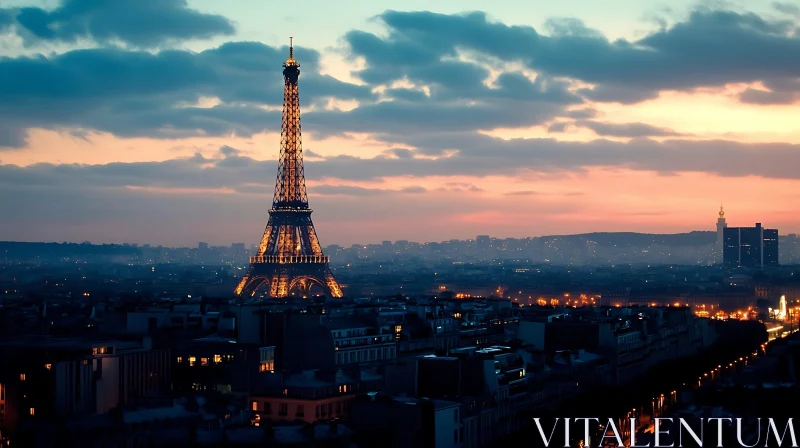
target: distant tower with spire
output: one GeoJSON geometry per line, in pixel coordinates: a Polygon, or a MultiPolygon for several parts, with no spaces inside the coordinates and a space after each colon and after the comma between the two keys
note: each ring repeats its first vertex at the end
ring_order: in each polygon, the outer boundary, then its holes
{"type": "Polygon", "coordinates": [[[727,226],[724,209],[721,203],[720,208],[718,213],[717,228],[717,241],[716,245],[718,262],[722,263],[723,258],[724,244],[724,230],[727,226]]]}

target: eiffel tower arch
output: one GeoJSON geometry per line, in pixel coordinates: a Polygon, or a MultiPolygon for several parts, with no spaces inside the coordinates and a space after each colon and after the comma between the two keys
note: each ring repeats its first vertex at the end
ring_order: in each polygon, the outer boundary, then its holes
{"type": "Polygon", "coordinates": [[[290,43],[289,57],[283,66],[284,92],[280,154],[273,204],[269,212],[269,219],[256,254],[250,257],[250,267],[234,291],[237,296],[253,296],[263,288],[271,298],[285,298],[295,291],[306,297],[315,285],[321,287],[326,295],[337,298],[342,297],[342,290],[329,268],[329,258],[323,254],[311,217],[305,182],[301,138],[300,112],[298,92],[299,64],[293,57],[293,47],[290,43]]]}

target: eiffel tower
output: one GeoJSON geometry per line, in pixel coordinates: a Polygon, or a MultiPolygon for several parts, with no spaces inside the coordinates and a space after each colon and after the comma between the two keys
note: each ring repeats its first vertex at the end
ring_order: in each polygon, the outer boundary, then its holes
{"type": "Polygon", "coordinates": [[[309,207],[304,175],[301,140],[300,112],[298,92],[299,64],[293,57],[293,46],[290,39],[289,57],[283,65],[284,95],[279,163],[272,208],[269,211],[269,219],[256,255],[250,257],[250,267],[234,291],[237,296],[254,296],[259,289],[266,287],[271,298],[285,298],[295,291],[306,296],[315,284],[321,286],[327,295],[338,298],[343,294],[329,267],[329,258],[323,254],[311,217],[312,211],[309,207]]]}

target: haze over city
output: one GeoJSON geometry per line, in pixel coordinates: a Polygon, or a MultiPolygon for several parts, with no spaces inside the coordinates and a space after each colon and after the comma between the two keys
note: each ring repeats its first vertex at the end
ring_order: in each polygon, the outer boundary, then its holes
{"type": "Polygon", "coordinates": [[[272,200],[280,136],[282,85],[280,70],[292,35],[299,64],[307,184],[317,230],[325,244],[369,243],[384,240],[436,241],[485,235],[513,237],[604,231],[669,233],[713,229],[719,204],[724,203],[730,226],[762,223],[785,234],[800,231],[798,203],[800,56],[800,9],[795,3],[593,2],[436,2],[405,2],[402,10],[385,0],[336,6],[327,2],[195,1],[165,0],[158,9],[138,0],[92,1],[3,1],[0,16],[0,210],[0,240],[123,242],[194,246],[199,241],[257,243],[272,200]]]}

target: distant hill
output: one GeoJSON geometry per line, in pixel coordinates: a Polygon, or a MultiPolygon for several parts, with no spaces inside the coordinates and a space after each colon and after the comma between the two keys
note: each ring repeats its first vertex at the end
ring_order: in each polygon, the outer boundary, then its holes
{"type": "Polygon", "coordinates": [[[692,231],[694,232],[675,234],[651,234],[628,232],[602,232],[571,235],[551,236],[541,237],[546,240],[550,239],[554,240],[559,239],[588,241],[592,241],[603,247],[637,247],[653,245],[674,246],[700,246],[714,244],[716,243],[717,234],[713,231],[692,231]]]}

